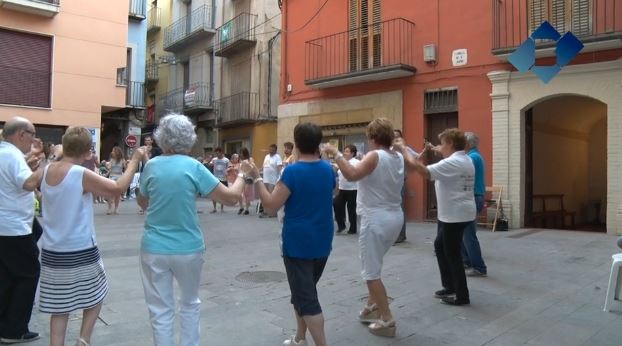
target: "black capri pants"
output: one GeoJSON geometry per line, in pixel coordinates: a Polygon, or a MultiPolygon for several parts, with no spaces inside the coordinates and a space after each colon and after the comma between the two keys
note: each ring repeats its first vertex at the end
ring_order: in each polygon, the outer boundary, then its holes
{"type": "Polygon", "coordinates": [[[313,259],[303,259],[287,257],[284,256],[283,258],[291,294],[291,303],[299,316],[313,316],[323,313],[319,301],[316,286],[324,270],[328,257],[313,259]]]}

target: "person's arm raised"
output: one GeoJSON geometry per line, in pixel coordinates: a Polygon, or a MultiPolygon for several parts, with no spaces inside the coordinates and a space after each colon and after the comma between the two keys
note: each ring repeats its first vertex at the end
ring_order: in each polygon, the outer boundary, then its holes
{"type": "Polygon", "coordinates": [[[431,179],[430,173],[426,166],[418,159],[424,157],[424,155],[428,149],[427,145],[424,150],[419,154],[419,158],[416,158],[410,151],[406,145],[401,138],[395,140],[393,146],[395,150],[401,152],[404,158],[405,165],[409,170],[413,170],[422,176],[427,179],[431,179]]]}
{"type": "Polygon", "coordinates": [[[83,189],[94,194],[107,197],[114,197],[121,194],[126,191],[129,186],[138,167],[139,162],[140,162],[146,153],[142,147],[135,151],[129,164],[125,171],[116,182],[112,180],[101,176],[90,170],[85,170],[83,181],[83,189]]]}
{"type": "Polygon", "coordinates": [[[373,151],[367,154],[357,165],[353,165],[347,160],[343,156],[336,148],[329,144],[325,144],[323,148],[324,152],[335,157],[335,162],[343,175],[348,181],[358,181],[372,173],[377,166],[379,158],[377,153],[373,151]]]}
{"type": "MultiPolygon", "coordinates": [[[[227,187],[222,184],[218,184],[214,190],[209,194],[209,198],[217,202],[230,206],[234,206],[238,202],[243,191],[245,182],[243,178],[244,174],[243,172],[250,170],[250,165],[246,162],[242,162],[240,165],[240,171],[237,175],[236,179],[232,186],[227,187]]],[[[234,169],[232,166],[230,169],[234,169]]]]}
{"type": "Polygon", "coordinates": [[[285,204],[291,193],[287,186],[282,181],[278,181],[272,193],[268,191],[266,187],[263,183],[263,179],[261,178],[257,167],[253,164],[251,169],[247,174],[254,179],[255,190],[258,194],[265,211],[269,214],[274,214],[285,204]]]}

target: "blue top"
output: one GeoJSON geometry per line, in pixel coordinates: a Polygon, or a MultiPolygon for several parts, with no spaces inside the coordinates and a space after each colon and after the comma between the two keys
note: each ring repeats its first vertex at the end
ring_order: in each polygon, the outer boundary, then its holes
{"type": "Polygon", "coordinates": [[[330,164],[322,160],[311,162],[299,161],[286,167],[282,174],[281,180],[289,190],[291,194],[285,203],[285,212],[282,235],[283,249],[283,256],[304,259],[314,259],[327,257],[331,253],[334,230],[332,206],[332,192],[336,185],[334,177],[334,172],[330,164]]]}
{"type": "Polygon", "coordinates": [[[182,155],[173,155],[169,156],[159,156],[148,161],[140,178],[140,194],[150,199],[144,226],[145,230],[142,240],[141,250],[148,253],[170,255],[180,255],[197,253],[205,250],[205,246],[202,231],[200,227],[195,203],[197,195],[208,195],[219,184],[219,180],[212,175],[200,162],[188,156],[182,155]]]}
{"type": "Polygon", "coordinates": [[[477,148],[473,148],[469,150],[468,154],[472,161],[475,169],[474,194],[477,195],[485,195],[485,163],[483,158],[477,148]]]}

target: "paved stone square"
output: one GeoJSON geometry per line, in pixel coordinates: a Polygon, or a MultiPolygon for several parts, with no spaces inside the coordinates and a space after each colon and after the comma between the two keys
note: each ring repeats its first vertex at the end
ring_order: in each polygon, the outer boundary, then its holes
{"type": "MultiPolygon", "coordinates": [[[[613,252],[622,252],[615,244],[616,238],[598,233],[544,230],[513,230],[509,232],[478,232],[489,273],[488,278],[468,278],[472,305],[465,307],[445,306],[432,296],[441,286],[432,244],[436,231],[435,224],[409,223],[408,241],[391,249],[385,258],[383,277],[389,296],[393,298],[391,306],[398,323],[397,338],[391,339],[373,336],[356,320],[366,295],[366,288],[360,277],[356,235],[335,235],[333,250],[318,289],[326,320],[326,328],[329,345],[479,345],[502,346],[525,345],[561,346],[580,345],[622,345],[622,303],[616,303],[611,314],[602,311],[613,252]]],[[[225,213],[210,214],[211,201],[199,200],[201,220],[207,244],[206,264],[202,274],[202,336],[201,345],[278,345],[294,331],[295,323],[279,247],[279,223],[274,219],[260,219],[255,215],[238,217],[237,209],[225,208],[225,213]],[[265,275],[251,274],[262,271],[265,275]]],[[[143,220],[134,201],[122,202],[119,215],[106,216],[104,205],[96,205],[97,238],[109,279],[110,289],[93,337],[93,345],[152,345],[151,331],[138,268],[138,256],[143,220]]],[[[29,345],[49,345],[49,315],[34,311],[30,329],[41,333],[43,338],[29,345]]],[[[79,314],[71,315],[67,343],[73,345],[79,330],[79,314]]]]}

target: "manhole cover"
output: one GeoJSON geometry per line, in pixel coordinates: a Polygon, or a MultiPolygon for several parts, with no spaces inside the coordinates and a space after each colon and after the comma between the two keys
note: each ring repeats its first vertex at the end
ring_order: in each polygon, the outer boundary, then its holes
{"type": "Polygon", "coordinates": [[[258,283],[281,282],[285,281],[287,278],[285,273],[277,271],[254,271],[252,272],[243,272],[236,276],[236,280],[243,282],[258,283]]]}

